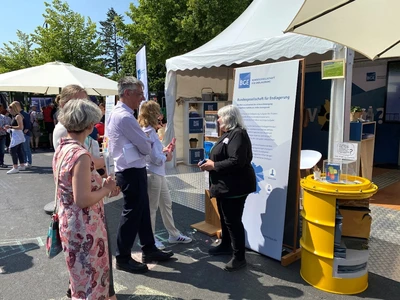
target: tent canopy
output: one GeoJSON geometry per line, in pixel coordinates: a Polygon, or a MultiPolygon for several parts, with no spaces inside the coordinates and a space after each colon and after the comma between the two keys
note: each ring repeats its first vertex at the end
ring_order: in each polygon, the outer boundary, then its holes
{"type": "MultiPolygon", "coordinates": [[[[190,90],[200,96],[201,87],[209,86],[215,88],[216,83],[221,87],[221,80],[215,80],[224,72],[222,66],[235,66],[246,63],[261,62],[299,56],[305,57],[313,53],[322,54],[334,49],[336,45],[332,42],[320,39],[291,33],[287,34],[283,33],[295,16],[302,5],[304,0],[287,0],[283,1],[271,0],[254,0],[249,6],[235,21],[216,37],[197,49],[183,55],[170,58],[166,61],[167,73],[165,85],[166,89],[167,127],[163,140],[164,145],[168,143],[175,137],[183,142],[183,115],[182,109],[176,108],[176,99],[181,96],[187,97],[189,95],[182,94],[178,86],[177,71],[193,76],[196,72],[199,77],[193,77],[192,83],[188,84],[190,78],[182,83],[183,88],[190,90]],[[221,72],[214,70],[221,68],[221,72]],[[209,77],[204,78],[206,72],[209,77]],[[216,81],[210,84],[210,80],[216,81]],[[178,109],[176,116],[174,111],[178,109]]],[[[181,158],[183,154],[182,145],[178,141],[175,159],[181,158]]],[[[229,83],[224,85],[228,90],[230,86],[229,82],[232,76],[231,71],[225,80],[229,83]]],[[[166,165],[170,167],[171,163],[166,165]]]]}
{"type": "Polygon", "coordinates": [[[293,34],[282,34],[293,19],[300,8],[303,2],[302,0],[287,0],[283,1],[269,0],[254,0],[249,6],[235,21],[216,37],[200,47],[188,53],[168,59],[166,62],[167,71],[175,71],[179,70],[209,68],[215,66],[238,64],[246,62],[263,61],[270,59],[276,60],[282,57],[290,58],[297,55],[306,56],[312,53],[317,53],[321,54],[333,49],[335,43],[316,38],[293,34]]]}

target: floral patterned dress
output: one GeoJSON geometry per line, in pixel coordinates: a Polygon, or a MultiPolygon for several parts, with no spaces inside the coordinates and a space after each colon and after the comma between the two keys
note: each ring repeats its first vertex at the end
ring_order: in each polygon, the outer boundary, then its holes
{"type": "MultiPolygon", "coordinates": [[[[109,272],[108,245],[105,221],[104,204],[102,200],[90,207],[82,209],[77,206],[73,199],[72,181],[71,172],[79,157],[83,155],[90,155],[83,145],[75,140],[64,138],[57,149],[53,161],[53,170],[55,175],[58,162],[66,150],[68,151],[61,165],[57,193],[60,236],[68,270],[72,293],[72,299],[108,299],[109,285],[109,272]],[[66,145],[74,145],[72,149],[66,149],[66,145]]],[[[95,169],[92,161],[91,170],[91,187],[92,191],[100,189],[102,185],[102,179],[95,169]]]]}

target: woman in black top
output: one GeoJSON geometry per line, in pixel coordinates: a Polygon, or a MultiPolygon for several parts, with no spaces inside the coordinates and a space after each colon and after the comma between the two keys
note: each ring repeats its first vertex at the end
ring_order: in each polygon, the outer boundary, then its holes
{"type": "Polygon", "coordinates": [[[251,164],[252,158],[252,150],[251,143],[243,122],[239,109],[234,106],[230,105],[222,108],[218,111],[218,122],[223,133],[211,150],[209,159],[204,163],[199,166],[201,170],[210,172],[210,193],[212,197],[216,197],[220,218],[222,233],[222,241],[218,246],[210,249],[208,254],[215,255],[228,255],[233,254],[232,260],[225,265],[225,270],[232,271],[239,269],[246,266],[245,253],[245,234],[242,219],[245,201],[248,195],[256,190],[256,181],[254,169],[251,164]]]}

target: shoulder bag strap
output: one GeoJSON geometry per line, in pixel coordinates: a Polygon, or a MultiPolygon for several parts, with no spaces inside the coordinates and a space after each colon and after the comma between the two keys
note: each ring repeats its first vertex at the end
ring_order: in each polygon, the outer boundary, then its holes
{"type": "Polygon", "coordinates": [[[75,147],[75,146],[76,145],[72,144],[68,146],[67,146],[65,150],[63,155],[60,157],[57,165],[55,183],[56,184],[55,189],[55,197],[54,195],[55,202],[54,209],[53,213],[57,213],[58,209],[57,204],[57,194],[58,186],[59,176],[61,165],[67,153],[75,147]]]}

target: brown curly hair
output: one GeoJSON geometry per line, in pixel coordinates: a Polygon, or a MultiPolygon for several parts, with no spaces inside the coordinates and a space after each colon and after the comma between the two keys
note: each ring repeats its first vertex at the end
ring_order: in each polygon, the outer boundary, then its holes
{"type": "Polygon", "coordinates": [[[151,100],[144,102],[140,107],[140,113],[138,117],[138,121],[141,127],[146,127],[151,126],[156,129],[157,129],[158,123],[158,119],[161,114],[160,105],[156,102],[152,100],[151,100]]]}

